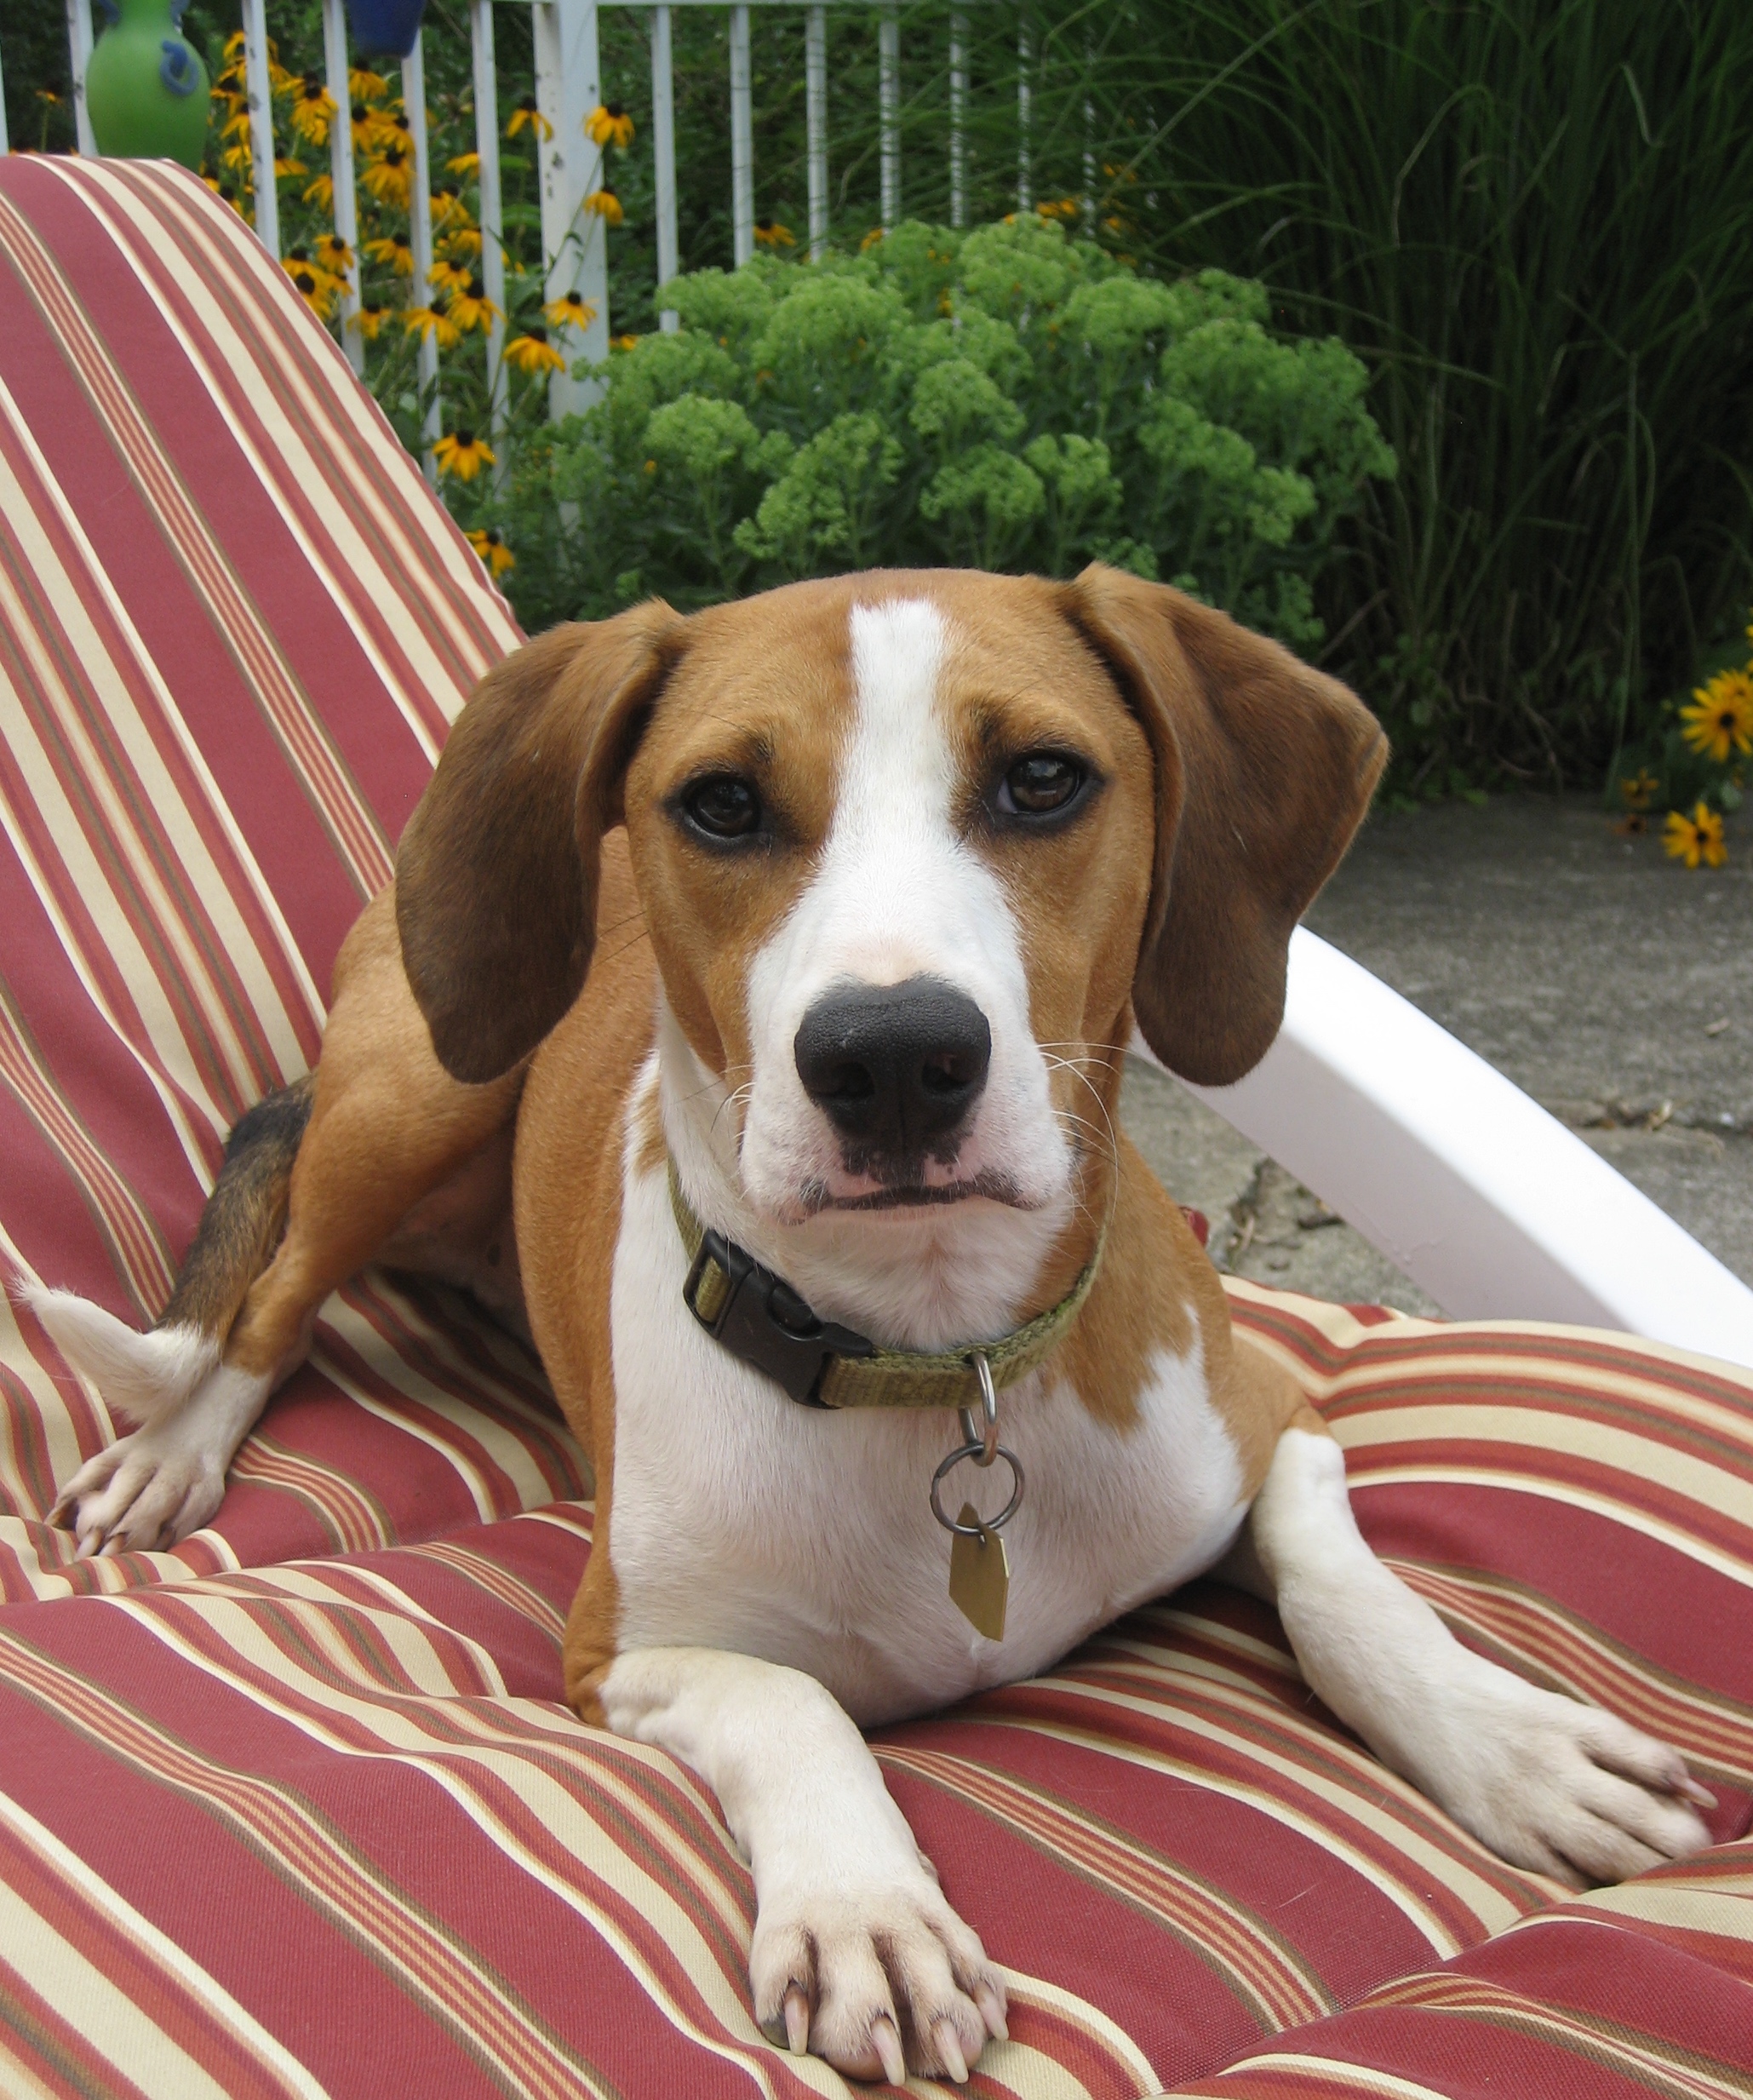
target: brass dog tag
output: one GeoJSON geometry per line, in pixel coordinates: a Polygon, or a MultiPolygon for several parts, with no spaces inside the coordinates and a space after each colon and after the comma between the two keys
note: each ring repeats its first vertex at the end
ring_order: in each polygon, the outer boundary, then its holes
{"type": "MultiPolygon", "coordinates": [[[[1009,1581],[1008,1555],[1002,1536],[981,1527],[977,1536],[957,1533],[953,1541],[948,1591],[951,1600],[977,1631],[993,1642],[1001,1642],[1005,1630],[1009,1581]]],[[[980,1520],[971,1504],[964,1502],[959,1521],[965,1526],[980,1525],[980,1520]]]]}

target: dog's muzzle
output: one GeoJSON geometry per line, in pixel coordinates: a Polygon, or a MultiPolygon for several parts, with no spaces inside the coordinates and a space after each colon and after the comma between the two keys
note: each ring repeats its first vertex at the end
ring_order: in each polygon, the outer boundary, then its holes
{"type": "Polygon", "coordinates": [[[949,1165],[986,1084],[991,1058],[991,1030],[986,1016],[971,998],[942,979],[920,975],[891,986],[855,984],[836,987],[806,1012],[793,1045],[796,1066],[805,1090],[842,1137],[846,1168],[890,1183],[915,1175],[927,1156],[949,1165]]]}

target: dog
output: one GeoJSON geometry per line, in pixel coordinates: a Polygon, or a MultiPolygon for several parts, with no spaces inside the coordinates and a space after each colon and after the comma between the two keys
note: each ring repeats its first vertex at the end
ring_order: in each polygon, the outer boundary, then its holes
{"type": "Polygon", "coordinates": [[[1137,1029],[1165,1065],[1198,1083],[1233,1082],[1263,1054],[1281,1021],[1288,938],[1361,821],[1386,756],[1378,725],[1345,687],[1178,592],[1097,565],[1068,583],[952,571],[884,572],[802,583],[684,617],[660,602],[542,634],[490,671],[462,713],[400,844],[395,878],[348,934],[317,1070],[243,1118],[163,1317],[146,1336],[69,1294],[40,1293],[37,1311],[68,1358],[140,1426],[70,1478],[54,1511],[88,1552],[169,1546],[214,1514],[237,1446],[305,1350],[323,1300],[369,1261],[439,1274],[528,1332],[596,1474],[596,1541],[564,1636],[565,1695],[583,1719],[673,1753],[712,1787],[753,1873],[753,2009],[769,2033],[857,2078],[965,2074],[1005,2022],[1005,1985],[918,1848],[859,1732],[1039,1672],[1126,1609],[1211,1569],[1276,1605],[1309,1685],[1371,1747],[1506,1859],[1582,1887],[1703,1846],[1704,1794],[1673,1748],[1473,1655],[1367,1549],[1351,1518],[1341,1451],[1283,1371],[1232,1331],[1221,1284],[1187,1222],[1115,1125],[1125,1048],[1137,1029]]]}

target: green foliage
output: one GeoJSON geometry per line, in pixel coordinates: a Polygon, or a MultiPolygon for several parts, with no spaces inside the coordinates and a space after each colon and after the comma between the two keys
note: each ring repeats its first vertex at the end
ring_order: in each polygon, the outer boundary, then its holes
{"type": "Polygon", "coordinates": [[[518,559],[508,585],[525,624],[604,615],[648,591],[688,608],[793,578],[874,565],[961,565],[1068,575],[1097,557],[1172,580],[1304,650],[1323,639],[1314,594],[1344,521],[1395,462],[1364,406],[1365,371],[1337,342],[1284,342],[1270,330],[1263,290],[1212,270],[1180,284],[1152,283],[1055,224],[1030,217],[960,234],[911,221],[860,254],[811,263],[760,257],[737,273],[695,272],[666,289],[681,328],[644,336],[611,358],[599,405],[525,450],[500,498],[483,483],[452,499],[474,525],[498,524],[518,559]]]}

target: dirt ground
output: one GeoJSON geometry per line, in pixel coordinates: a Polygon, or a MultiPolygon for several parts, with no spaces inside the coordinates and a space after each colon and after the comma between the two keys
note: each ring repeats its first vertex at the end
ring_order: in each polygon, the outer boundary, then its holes
{"type": "MultiPolygon", "coordinates": [[[[1310,927],[1382,978],[1558,1116],[1744,1279],[1753,1285],[1753,827],[1744,819],[1730,829],[1731,862],[1721,871],[1688,871],[1664,856],[1658,838],[1616,836],[1597,804],[1526,795],[1373,818],[1308,917],[1310,927]]],[[[1152,1068],[1130,1070],[1121,1112],[1131,1134],[1178,1199],[1206,1212],[1217,1265],[1273,1284],[1343,1301],[1379,1300],[1416,1312],[1439,1309],[1368,1243],[1213,1113],[1152,1068]]]]}

